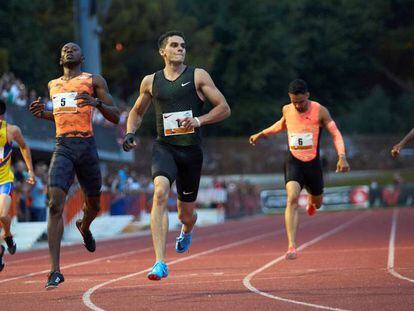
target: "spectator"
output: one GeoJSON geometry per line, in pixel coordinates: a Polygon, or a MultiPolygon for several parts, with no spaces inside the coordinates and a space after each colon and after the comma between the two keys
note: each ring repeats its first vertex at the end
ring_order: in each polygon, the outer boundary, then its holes
{"type": "Polygon", "coordinates": [[[14,101],[15,104],[20,107],[26,107],[28,101],[27,98],[27,93],[26,89],[23,89],[22,93],[21,91],[20,93],[14,101]]]}
{"type": "Polygon", "coordinates": [[[24,161],[21,160],[16,163],[14,175],[15,175],[14,190],[14,194],[18,197],[17,210],[17,216],[19,222],[24,222],[29,221],[29,212],[26,206],[26,200],[28,189],[25,181],[28,175],[26,165],[24,161]]]}
{"type": "Polygon", "coordinates": [[[35,171],[36,181],[35,185],[33,185],[31,189],[30,194],[32,201],[32,203],[30,207],[30,211],[31,221],[46,221],[47,200],[46,195],[47,166],[43,163],[38,163],[35,167],[35,171]]]}
{"type": "Polygon", "coordinates": [[[32,89],[31,91],[30,89],[29,99],[28,97],[28,102],[30,103],[34,101],[38,98],[38,94],[37,94],[36,90],[32,89]]]}

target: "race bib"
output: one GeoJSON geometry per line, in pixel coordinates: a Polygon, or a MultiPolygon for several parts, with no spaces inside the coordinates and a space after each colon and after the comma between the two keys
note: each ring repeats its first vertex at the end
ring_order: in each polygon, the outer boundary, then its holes
{"type": "Polygon", "coordinates": [[[171,112],[167,113],[163,113],[162,118],[163,116],[164,136],[180,135],[194,133],[194,129],[188,130],[180,126],[180,124],[179,120],[187,117],[191,117],[192,119],[193,115],[192,110],[186,110],[188,111],[171,112]]]}
{"type": "Polygon", "coordinates": [[[60,93],[53,95],[52,99],[53,105],[53,114],[66,113],[73,113],[77,112],[77,106],[75,98],[77,96],[77,92],[67,92],[65,93],[60,93]]]}
{"type": "Polygon", "coordinates": [[[290,150],[308,150],[313,148],[313,134],[311,133],[291,133],[293,134],[289,134],[289,144],[290,150]]]}

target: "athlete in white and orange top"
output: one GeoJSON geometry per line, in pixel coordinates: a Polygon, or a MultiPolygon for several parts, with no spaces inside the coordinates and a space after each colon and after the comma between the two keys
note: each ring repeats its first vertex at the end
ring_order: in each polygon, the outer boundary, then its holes
{"type": "Polygon", "coordinates": [[[321,128],[325,127],[332,136],[339,159],[337,165],[336,172],[346,172],[350,169],[345,156],[345,148],[342,136],[331,117],[327,109],[323,106],[316,102],[309,100],[309,94],[306,82],[300,79],[291,82],[289,86],[289,95],[291,103],[283,107],[283,115],[281,119],[271,126],[260,132],[251,136],[249,140],[253,146],[259,139],[287,130],[288,138],[289,151],[287,160],[285,164],[285,179],[287,195],[287,204],[285,212],[285,220],[289,246],[286,255],[286,259],[294,259],[297,257],[296,250],[296,234],[298,223],[298,200],[302,188],[305,187],[308,193],[308,200],[307,211],[309,215],[313,215],[317,209],[321,206],[323,198],[323,177],[321,163],[319,157],[319,145],[321,128]]]}

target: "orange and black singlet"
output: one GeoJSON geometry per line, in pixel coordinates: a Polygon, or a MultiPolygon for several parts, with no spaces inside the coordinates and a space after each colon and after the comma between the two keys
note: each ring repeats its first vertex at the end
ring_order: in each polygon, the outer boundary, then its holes
{"type": "Polygon", "coordinates": [[[51,81],[49,85],[50,97],[53,103],[53,112],[56,128],[56,137],[89,137],[93,136],[92,119],[93,107],[91,106],[78,107],[75,98],[79,93],[86,93],[93,96],[94,92],[92,78],[92,74],[83,72],[79,75],[69,80],[63,80],[63,77],[51,81]]]}

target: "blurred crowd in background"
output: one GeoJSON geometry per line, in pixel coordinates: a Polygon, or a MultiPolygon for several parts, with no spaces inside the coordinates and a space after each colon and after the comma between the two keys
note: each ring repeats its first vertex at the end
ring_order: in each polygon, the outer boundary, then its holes
{"type": "MultiPolygon", "coordinates": [[[[254,173],[259,174],[280,173],[286,149],[285,138],[280,135],[266,140],[255,148],[249,147],[245,138],[234,138],[230,141],[226,138],[205,139],[204,145],[205,155],[203,173],[208,175],[223,174],[245,174],[254,173]],[[246,151],[241,153],[233,153],[234,149],[246,151]],[[224,161],[229,157],[233,161],[224,161]]],[[[124,213],[126,202],[137,205],[131,209],[138,215],[140,210],[150,211],[153,190],[153,186],[149,171],[150,156],[152,147],[152,139],[141,138],[139,142],[139,152],[133,163],[112,165],[102,162],[103,191],[110,194],[113,213],[124,213]],[[133,200],[134,196],[144,198],[139,200],[133,200]],[[118,210],[122,205],[122,211],[118,210]]],[[[210,185],[205,185],[200,190],[198,202],[200,207],[225,208],[226,217],[231,218],[260,212],[259,195],[260,189],[242,178],[232,181],[226,181],[213,178],[210,185]]],[[[26,167],[24,161],[17,161],[13,166],[16,179],[15,185],[16,209],[19,221],[45,221],[47,214],[47,203],[46,190],[48,166],[45,162],[35,163],[36,184],[31,186],[24,182],[27,175],[26,167]]],[[[407,149],[397,161],[390,158],[389,151],[383,147],[392,145],[393,138],[383,136],[374,138],[358,137],[346,140],[349,159],[355,169],[389,169],[403,167],[412,156],[412,149],[407,149]]],[[[38,97],[38,92],[32,89],[28,90],[24,82],[12,73],[5,73],[0,78],[0,97],[9,105],[26,111],[28,105],[38,97]]],[[[409,190],[402,179],[396,177],[392,185],[381,188],[375,180],[370,186],[371,206],[390,206],[406,200],[409,190]]],[[[324,137],[321,151],[321,158],[325,172],[332,170],[336,162],[336,154],[329,138],[324,137]]],[[[126,130],[126,123],[130,108],[123,102],[119,103],[121,114],[120,123],[117,128],[116,140],[119,148],[126,130]]],[[[111,123],[106,121],[99,112],[94,114],[93,123],[109,130],[115,126],[111,123]]],[[[173,186],[168,206],[169,210],[176,210],[176,192],[173,186]]],[[[52,109],[50,99],[44,96],[43,100],[47,109],[52,109]]],[[[25,119],[19,126],[27,126],[28,119],[25,119]]],[[[33,134],[30,128],[25,131],[33,134]]],[[[9,118],[13,123],[13,114],[9,118]]]]}
{"type": "MultiPolygon", "coordinates": [[[[102,192],[110,195],[111,207],[110,214],[118,214],[133,213],[138,219],[141,211],[150,212],[154,186],[151,178],[142,174],[138,174],[136,170],[126,165],[117,170],[109,171],[105,165],[102,167],[103,179],[102,192]],[[144,200],[134,200],[140,197],[144,200]]],[[[252,215],[260,212],[259,193],[257,187],[242,179],[228,182],[215,178],[210,184],[201,188],[198,203],[199,208],[222,208],[227,218],[240,217],[246,215],[252,215]]],[[[24,162],[20,160],[13,165],[15,177],[14,195],[17,199],[16,206],[17,217],[19,222],[36,221],[46,221],[47,209],[47,197],[46,192],[48,167],[44,162],[35,163],[36,184],[30,185],[24,181],[28,178],[27,168],[24,162]]],[[[174,183],[168,203],[168,210],[176,211],[177,192],[174,183]]],[[[76,179],[73,188],[79,188],[76,179]]]]}

